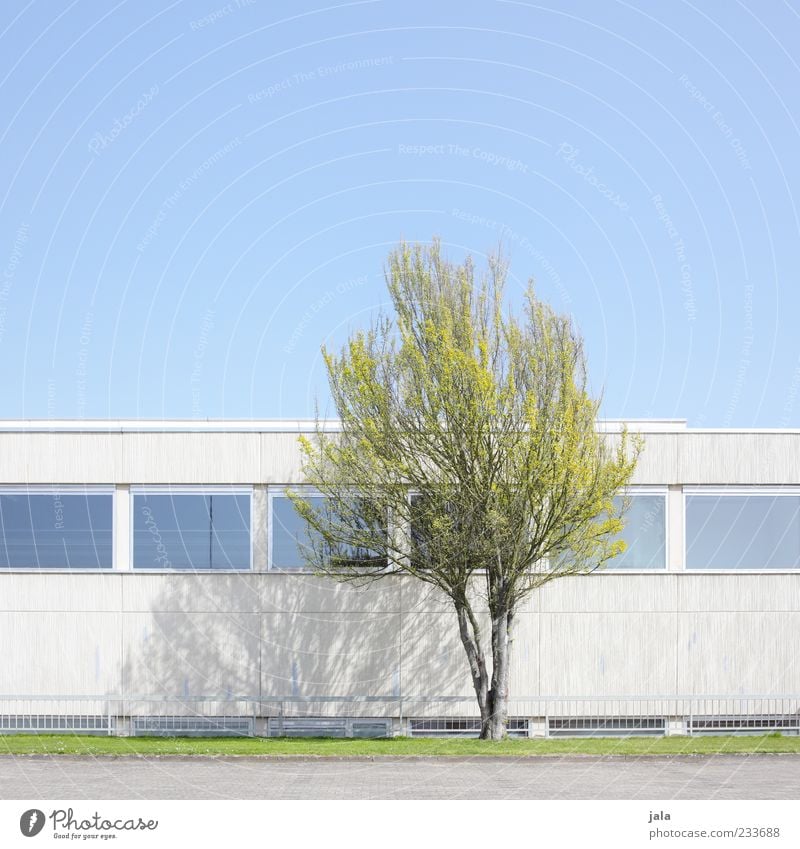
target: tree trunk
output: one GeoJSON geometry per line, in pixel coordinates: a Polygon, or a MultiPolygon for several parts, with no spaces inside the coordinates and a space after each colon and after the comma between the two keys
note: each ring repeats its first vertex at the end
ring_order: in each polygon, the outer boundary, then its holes
{"type": "Polygon", "coordinates": [[[492,616],[492,672],[490,677],[481,642],[480,628],[472,610],[467,604],[456,604],[461,639],[465,649],[481,716],[481,726],[480,739],[501,740],[507,736],[509,666],[509,655],[512,614],[504,610],[492,616]]]}
{"type": "Polygon", "coordinates": [[[510,640],[512,616],[508,611],[501,609],[492,617],[492,671],[491,684],[488,695],[489,712],[482,725],[481,739],[502,740],[507,736],[509,668],[510,640]]]}
{"type": "Polygon", "coordinates": [[[456,603],[456,610],[458,618],[460,635],[468,660],[472,679],[481,715],[481,738],[490,718],[491,710],[489,702],[489,677],[481,641],[480,627],[470,607],[466,604],[456,603]]]}

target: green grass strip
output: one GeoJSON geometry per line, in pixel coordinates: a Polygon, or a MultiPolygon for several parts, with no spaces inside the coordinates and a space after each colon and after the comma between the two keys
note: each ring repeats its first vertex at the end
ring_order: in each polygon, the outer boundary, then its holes
{"type": "Polygon", "coordinates": [[[370,740],[317,738],[223,738],[113,737],[66,735],[0,735],[0,755],[22,755],[33,754],[99,756],[151,756],[174,755],[227,756],[368,757],[380,756],[455,757],[491,756],[522,757],[576,755],[607,756],[651,756],[772,753],[800,753],[800,736],[763,735],[765,736],[647,737],[576,739],[512,739],[501,742],[491,742],[472,739],[451,739],[399,738],[370,740]]]}

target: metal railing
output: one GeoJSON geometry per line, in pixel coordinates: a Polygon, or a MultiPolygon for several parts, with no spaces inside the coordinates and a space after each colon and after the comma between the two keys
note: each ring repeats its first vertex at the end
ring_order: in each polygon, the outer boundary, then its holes
{"type": "MultiPolygon", "coordinates": [[[[479,725],[477,706],[473,697],[317,696],[260,697],[232,695],[176,698],[148,696],[29,696],[0,696],[0,734],[64,733],[121,736],[314,736],[363,737],[404,735],[419,736],[477,736],[479,725]]],[[[705,695],[596,698],[516,697],[509,700],[509,731],[515,736],[594,736],[800,733],[800,695],[705,695]]]]}

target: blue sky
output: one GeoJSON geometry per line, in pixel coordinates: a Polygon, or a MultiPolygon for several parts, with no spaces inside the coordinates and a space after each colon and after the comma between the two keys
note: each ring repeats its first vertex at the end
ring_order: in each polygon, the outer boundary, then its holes
{"type": "Polygon", "coordinates": [[[387,302],[382,269],[386,252],[400,239],[427,241],[437,233],[454,260],[471,251],[478,260],[502,239],[511,262],[510,299],[532,275],[540,296],[573,315],[586,340],[593,385],[603,391],[606,417],[685,417],[693,426],[800,426],[800,214],[793,196],[799,181],[800,6],[795,2],[493,2],[358,2],[333,5],[299,2],[28,2],[6,1],[0,28],[0,79],[3,108],[0,171],[0,353],[4,367],[0,417],[300,417],[313,414],[315,397],[327,409],[320,343],[337,344],[387,302]]]}

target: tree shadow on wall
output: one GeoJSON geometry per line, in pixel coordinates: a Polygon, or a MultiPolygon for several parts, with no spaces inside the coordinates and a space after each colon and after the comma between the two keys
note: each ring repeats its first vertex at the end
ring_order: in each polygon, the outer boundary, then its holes
{"type": "Polygon", "coordinates": [[[135,713],[166,716],[192,713],[273,716],[349,716],[448,715],[471,709],[472,689],[452,607],[432,589],[408,578],[390,577],[362,589],[303,573],[175,573],[124,575],[123,592],[122,694],[135,713]],[[429,701],[441,697],[466,696],[467,704],[429,701]]]}

